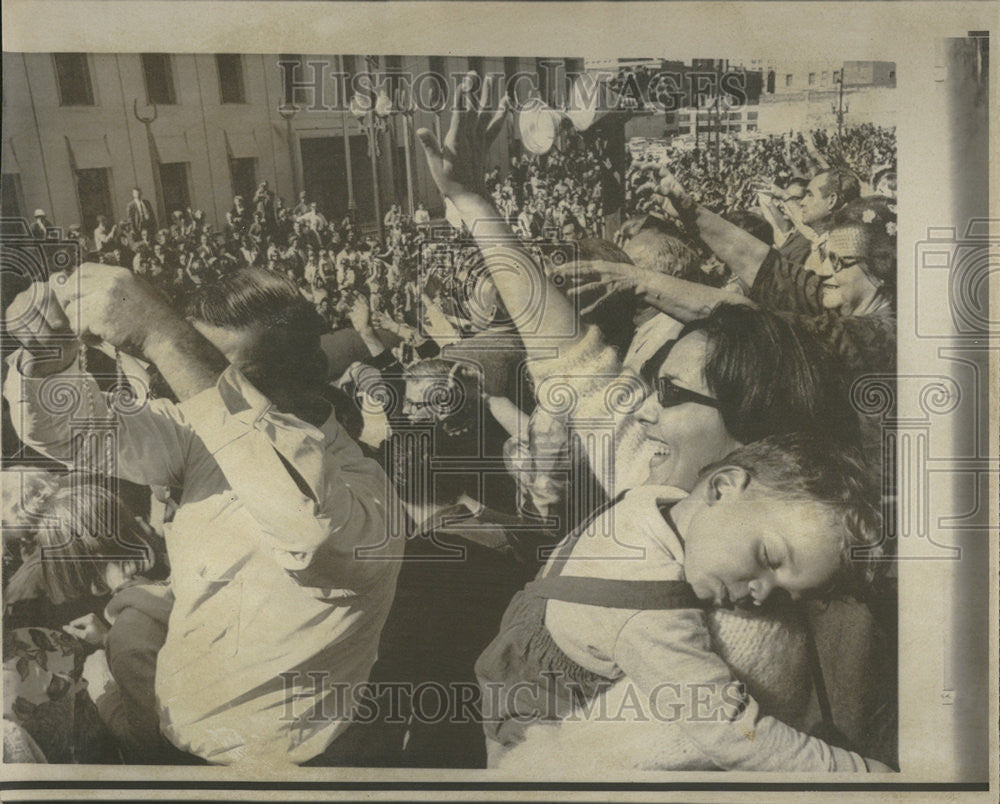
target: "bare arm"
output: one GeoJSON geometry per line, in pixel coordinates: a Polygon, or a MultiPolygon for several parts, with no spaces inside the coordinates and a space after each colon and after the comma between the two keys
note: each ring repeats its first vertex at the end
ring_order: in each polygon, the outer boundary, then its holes
{"type": "Polygon", "coordinates": [[[81,336],[97,337],[129,354],[144,357],[154,363],[179,399],[184,400],[213,385],[228,364],[224,356],[188,322],[175,312],[152,287],[126,269],[93,263],[84,263],[72,277],[51,286],[73,330],[81,336]]]}
{"type": "Polygon", "coordinates": [[[769,246],[739,227],[727,221],[720,216],[697,204],[668,170],[663,169],[654,191],[663,198],[665,211],[685,222],[709,248],[720,259],[748,286],[752,288],[757,272],[770,250],[769,246]]]}
{"type": "Polygon", "coordinates": [[[596,300],[583,309],[584,314],[596,308],[617,291],[632,290],[645,303],[667,314],[683,324],[707,316],[719,303],[750,303],[745,296],[632,265],[603,261],[590,261],[579,264],[579,275],[585,281],[568,292],[577,295],[599,294],[596,300]]]}
{"type": "Polygon", "coordinates": [[[576,308],[548,279],[541,267],[521,245],[511,228],[489,200],[484,181],[489,149],[503,125],[505,108],[504,100],[491,104],[493,81],[485,79],[477,111],[473,111],[471,74],[459,90],[456,109],[443,144],[426,128],[417,132],[425,151],[431,172],[443,196],[453,203],[481,249],[488,269],[502,299],[523,335],[525,326],[546,336],[526,338],[525,345],[529,355],[542,355],[556,343],[564,348],[580,339],[576,308]]]}

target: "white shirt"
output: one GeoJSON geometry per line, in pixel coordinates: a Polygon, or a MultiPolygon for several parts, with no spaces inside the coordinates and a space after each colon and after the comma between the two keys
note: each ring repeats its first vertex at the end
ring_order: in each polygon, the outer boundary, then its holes
{"type": "MultiPolygon", "coordinates": [[[[393,598],[402,547],[399,507],[383,472],[345,433],[332,415],[320,429],[279,411],[231,366],[213,387],[178,405],[160,399],[118,417],[117,475],[137,483],[183,487],[181,502],[167,539],[175,601],[165,643],[157,659],[156,690],[163,733],[178,747],[215,763],[256,762],[302,762],[318,754],[347,727],[356,702],[355,694],[375,661],[380,633],[393,598]]],[[[79,417],[108,418],[108,408],[94,381],[74,367],[45,379],[24,378],[12,363],[5,390],[21,440],[53,457],[71,463],[67,411],[52,412],[51,393],[60,386],[80,389],[79,417]]]]}

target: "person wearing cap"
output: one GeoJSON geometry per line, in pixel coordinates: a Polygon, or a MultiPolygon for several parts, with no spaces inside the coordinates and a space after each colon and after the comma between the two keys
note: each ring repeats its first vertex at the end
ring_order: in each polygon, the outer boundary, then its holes
{"type": "Polygon", "coordinates": [[[43,209],[39,208],[34,211],[34,221],[30,224],[29,229],[32,236],[36,239],[45,240],[47,236],[48,229],[51,225],[43,209]]]}

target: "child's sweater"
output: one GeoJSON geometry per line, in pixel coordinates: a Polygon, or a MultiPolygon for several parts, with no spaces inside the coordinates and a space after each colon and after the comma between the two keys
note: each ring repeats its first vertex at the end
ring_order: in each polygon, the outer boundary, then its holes
{"type": "MultiPolygon", "coordinates": [[[[759,705],[716,651],[705,611],[698,609],[629,610],[549,600],[544,623],[554,641],[569,658],[586,669],[611,679],[625,678],[634,690],[614,693],[639,702],[654,716],[645,718],[640,731],[659,740],[658,767],[671,766],[663,751],[672,745],[677,766],[753,770],[866,771],[862,756],[827,744],[761,712],[759,705]]],[[[685,493],[668,487],[639,487],[602,515],[614,523],[596,522],[576,543],[559,574],[631,580],[683,580],[683,540],[663,517],[657,505],[681,499],[685,493]]],[[[726,648],[731,656],[758,657],[767,636],[778,636],[775,645],[788,644],[774,631],[785,626],[772,621],[729,630],[726,648]]],[[[803,678],[793,645],[788,676],[782,681],[808,693],[808,677],[803,678]]],[[[763,665],[781,675],[782,655],[769,655],[763,665]]],[[[788,689],[793,698],[800,690],[788,689]]]]}

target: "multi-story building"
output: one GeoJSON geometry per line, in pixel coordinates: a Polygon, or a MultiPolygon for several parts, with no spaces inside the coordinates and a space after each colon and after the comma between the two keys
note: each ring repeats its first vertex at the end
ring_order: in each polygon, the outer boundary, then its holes
{"type": "MultiPolygon", "coordinates": [[[[413,132],[422,126],[438,130],[449,121],[447,113],[427,111],[352,114],[332,73],[394,75],[393,88],[409,85],[432,101],[444,90],[434,78],[413,82],[421,73],[460,74],[468,71],[530,74],[543,95],[552,91],[553,69],[541,70],[541,60],[519,58],[302,55],[9,53],[3,54],[2,199],[3,216],[29,217],[35,208],[44,208],[53,224],[64,227],[77,223],[92,232],[98,213],[122,220],[133,186],[141,187],[163,221],[174,209],[196,208],[220,225],[236,194],[252,197],[258,182],[265,181],[292,206],[303,189],[329,217],[338,218],[353,209],[362,224],[371,224],[395,202],[405,208],[423,201],[433,213],[443,207],[413,132]],[[296,86],[288,87],[280,61],[291,62],[296,86]],[[296,108],[282,108],[289,88],[296,108]]],[[[497,164],[506,167],[509,153],[518,148],[516,125],[511,121],[498,146],[497,164]]],[[[520,92],[528,91],[532,81],[522,81],[520,92]]],[[[557,60],[564,70],[573,63],[557,60]]]]}

